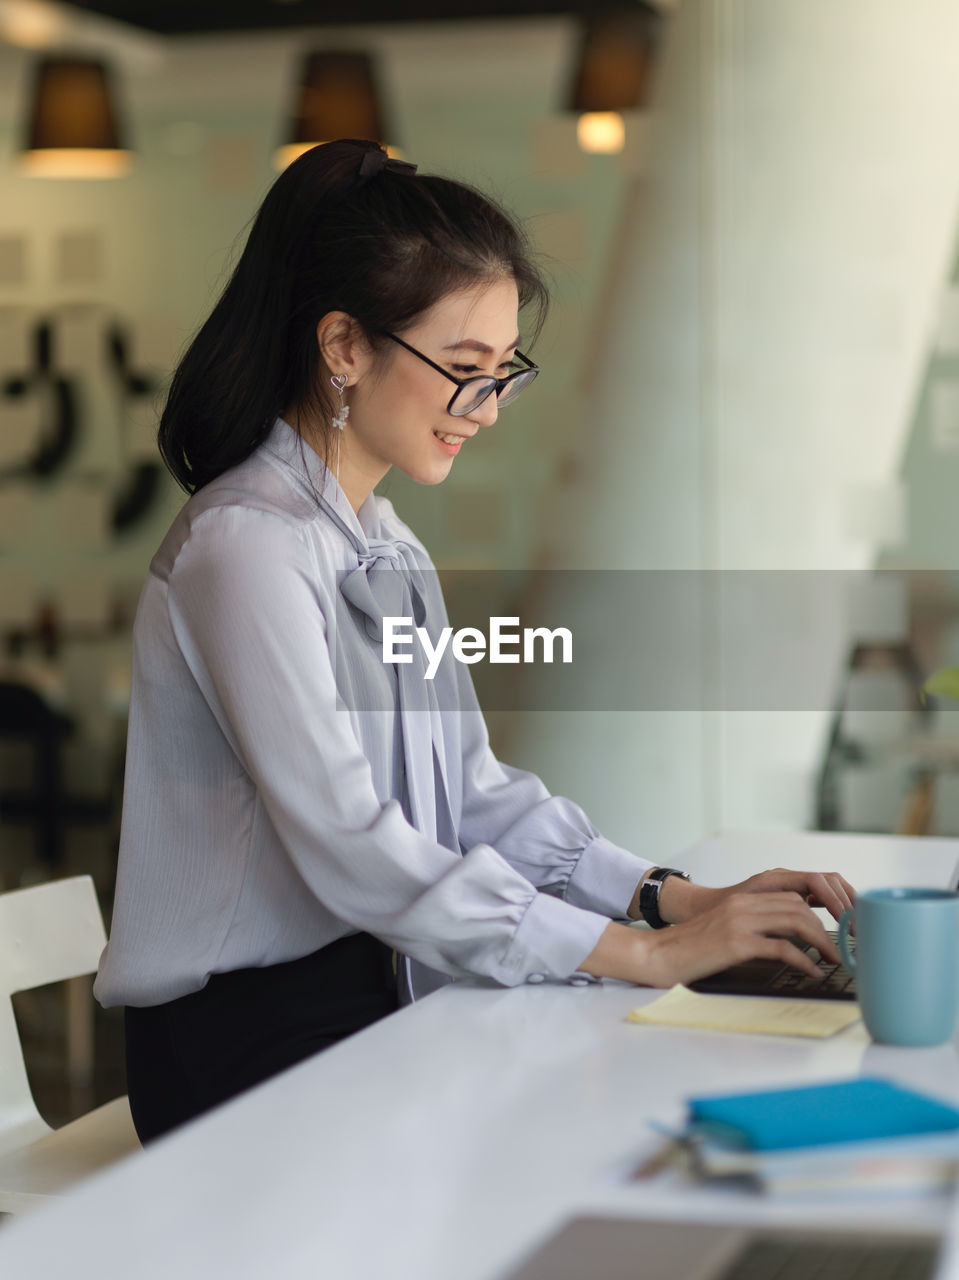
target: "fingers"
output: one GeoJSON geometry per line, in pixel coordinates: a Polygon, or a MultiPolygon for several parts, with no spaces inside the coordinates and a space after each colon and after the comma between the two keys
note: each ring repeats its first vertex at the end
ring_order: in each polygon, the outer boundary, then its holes
{"type": "Polygon", "coordinates": [[[823,873],[804,873],[807,884],[806,898],[811,906],[819,906],[827,909],[837,921],[844,911],[854,904],[855,890],[842,876],[835,872],[823,873]]]}
{"type": "Polygon", "coordinates": [[[821,972],[816,964],[807,953],[803,952],[785,938],[758,938],[755,953],[756,958],[775,960],[786,963],[814,978],[822,977],[821,972]]]}
{"type": "Polygon", "coordinates": [[[818,918],[810,913],[810,920],[802,922],[800,927],[795,930],[796,934],[814,946],[823,959],[833,964],[841,964],[842,960],[836,944],[825,929],[818,918]]]}
{"type": "Polygon", "coordinates": [[[750,892],[791,891],[798,894],[808,905],[825,908],[837,920],[846,909],[854,904],[856,895],[854,888],[843,876],[835,872],[798,872],[782,868],[778,868],[750,878],[745,884],[750,892]]]}
{"type": "MultiPolygon", "coordinates": [[[[739,895],[728,902],[728,925],[740,933],[740,941],[749,946],[757,936],[781,935],[775,941],[786,941],[789,936],[795,936],[812,945],[824,959],[834,964],[842,963],[837,948],[819,919],[805,903],[789,890],[761,894],[739,895]]],[[[810,973],[817,968],[812,960],[800,966],[810,973]]],[[[794,963],[793,956],[803,955],[792,945],[790,963],[794,963]]],[[[754,950],[751,955],[760,954],[754,950]]]]}

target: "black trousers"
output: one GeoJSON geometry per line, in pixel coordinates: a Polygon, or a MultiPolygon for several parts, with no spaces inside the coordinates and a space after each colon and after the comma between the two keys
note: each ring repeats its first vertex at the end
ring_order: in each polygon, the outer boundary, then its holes
{"type": "Polygon", "coordinates": [[[301,959],[271,966],[214,974],[203,989],[159,1006],[125,1008],[127,1083],[133,1121],[141,1142],[145,1143],[396,1010],[397,994],[391,950],[367,933],[345,937],[301,959]]]}

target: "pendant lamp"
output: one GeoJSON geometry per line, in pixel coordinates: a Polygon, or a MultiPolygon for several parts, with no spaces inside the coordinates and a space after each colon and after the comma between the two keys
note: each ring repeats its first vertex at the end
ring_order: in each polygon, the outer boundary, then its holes
{"type": "Polygon", "coordinates": [[[622,113],[639,109],[646,105],[662,19],[656,8],[643,6],[627,10],[613,10],[598,13],[586,20],[582,35],[570,99],[571,109],[578,113],[577,138],[582,150],[595,153],[617,153],[625,146],[625,124],[622,113]]]}
{"type": "Polygon", "coordinates": [[[282,170],[305,151],[321,143],[342,138],[367,139],[385,144],[386,134],[373,59],[366,53],[351,51],[325,51],[308,54],[304,61],[295,104],[288,129],[286,143],[276,151],[275,168],[282,170]]]}
{"type": "Polygon", "coordinates": [[[108,67],[102,61],[74,56],[52,56],[40,60],[36,68],[26,142],[20,154],[20,168],[28,175],[42,177],[95,178],[116,177],[130,171],[132,156],[122,143],[108,67]]]}

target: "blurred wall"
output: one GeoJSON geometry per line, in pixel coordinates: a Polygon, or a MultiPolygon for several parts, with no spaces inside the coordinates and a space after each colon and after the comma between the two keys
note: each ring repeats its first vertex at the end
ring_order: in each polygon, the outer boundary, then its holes
{"type": "MultiPolygon", "coordinates": [[[[689,671],[690,683],[709,682],[770,619],[723,609],[727,570],[837,570],[869,567],[880,549],[903,547],[909,519],[898,471],[951,263],[959,186],[952,136],[959,105],[955,60],[959,11],[946,0],[903,6],[888,0],[704,0],[679,7],[663,72],[648,173],[638,182],[626,252],[607,298],[606,340],[589,394],[593,427],[586,450],[588,471],[567,543],[571,565],[721,571],[707,590],[699,662],[689,671]]],[[[787,668],[781,704],[748,712],[731,708],[678,714],[632,712],[530,720],[523,738],[526,756],[603,820],[606,835],[661,857],[710,830],[743,826],[808,826],[828,718],[828,699],[790,710],[787,668]]],[[[861,619],[824,596],[792,624],[839,670],[861,619]]],[[[937,523],[950,564],[954,517],[947,502],[926,509],[924,521],[937,523]]]]}

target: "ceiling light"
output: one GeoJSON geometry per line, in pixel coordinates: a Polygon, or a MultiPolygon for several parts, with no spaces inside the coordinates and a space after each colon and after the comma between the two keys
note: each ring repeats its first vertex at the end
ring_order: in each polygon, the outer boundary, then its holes
{"type": "Polygon", "coordinates": [[[62,12],[57,7],[42,0],[3,0],[0,4],[0,37],[6,42],[20,47],[36,49],[48,48],[55,43],[63,40],[66,25],[62,12]]]}
{"type": "Polygon", "coordinates": [[[287,142],[278,149],[275,158],[276,169],[283,169],[305,151],[321,143],[342,138],[367,139],[385,144],[386,134],[373,60],[368,54],[354,51],[340,52],[323,51],[310,54],[305,58],[296,101],[287,134],[287,142]]]}
{"type": "Polygon", "coordinates": [[[125,67],[147,72],[155,71],[165,64],[167,57],[167,38],[151,34],[136,26],[105,17],[73,3],[64,4],[49,0],[0,0],[0,41],[23,48],[48,50],[52,54],[68,51],[76,55],[117,60],[125,67]]]}
{"type": "Polygon", "coordinates": [[[601,154],[614,154],[622,151],[625,144],[625,123],[622,115],[617,112],[585,112],[580,115],[577,122],[577,140],[581,149],[586,152],[601,154]]]}
{"type": "Polygon", "coordinates": [[[41,177],[97,178],[118,176],[130,170],[132,155],[122,144],[108,69],[100,60],[66,56],[41,59],[36,69],[26,144],[20,154],[20,167],[25,174],[41,177]]]}
{"type": "Polygon", "coordinates": [[[577,129],[578,144],[584,151],[607,154],[622,151],[625,141],[625,123],[621,114],[647,106],[652,70],[662,25],[661,15],[656,8],[641,6],[631,10],[613,10],[590,17],[584,27],[574,76],[570,105],[580,116],[577,129]]]}

